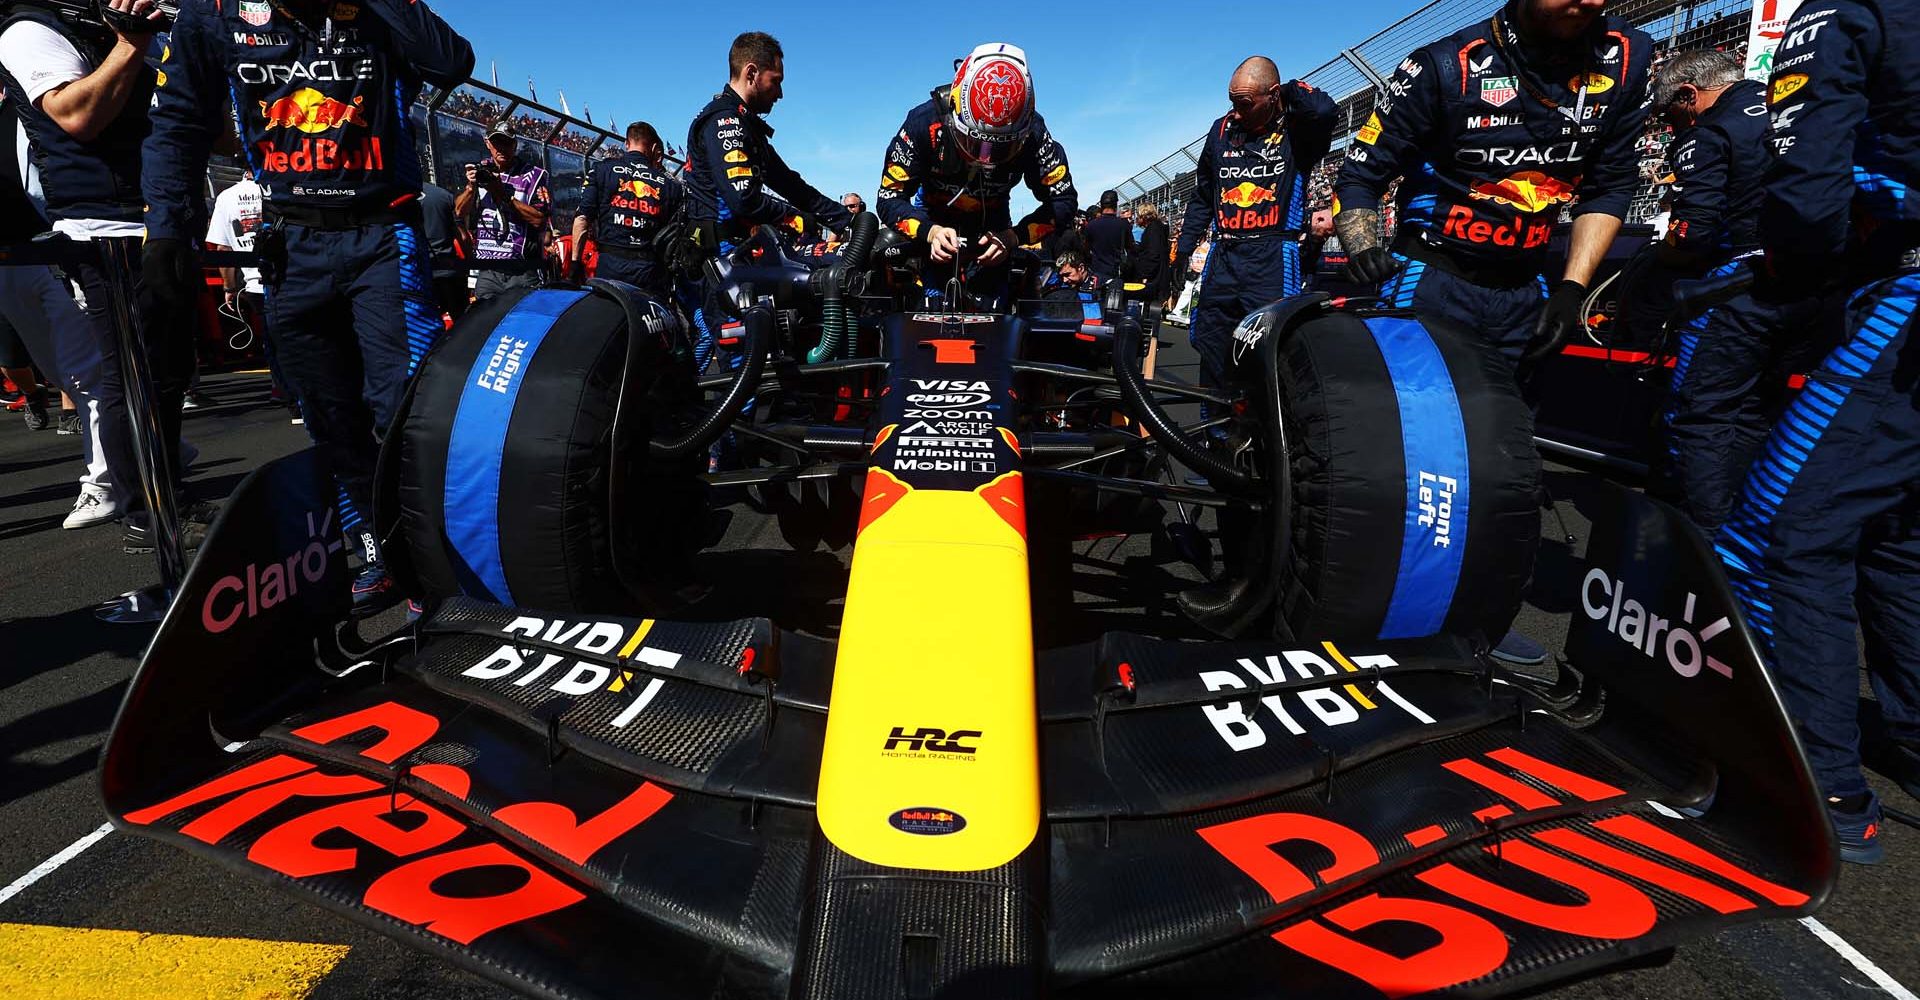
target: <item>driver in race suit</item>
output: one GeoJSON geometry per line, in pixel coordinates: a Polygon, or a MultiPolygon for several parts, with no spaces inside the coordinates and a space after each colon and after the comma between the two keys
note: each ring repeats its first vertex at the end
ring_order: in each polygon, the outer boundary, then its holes
{"type": "Polygon", "coordinates": [[[264,223],[255,245],[267,260],[267,312],[285,374],[297,392],[307,428],[346,498],[341,527],[362,546],[365,564],[355,584],[356,601],[375,599],[390,587],[371,528],[361,520],[373,510],[373,473],[380,437],[397,411],[407,379],[443,330],[419,215],[422,176],[408,109],[424,82],[447,88],[465,82],[474,64],[473,48],[420,0],[188,0],[180,9],[164,65],[141,175],[147,208],[146,275],[184,299],[201,278],[189,248],[205,230],[204,182],[211,144],[237,117],[247,165],[265,193],[264,223]]]}
{"type": "Polygon", "coordinates": [[[1843,860],[1869,864],[1882,860],[1882,807],[1862,776],[1858,638],[1865,635],[1865,660],[1890,745],[1882,769],[1911,793],[1920,792],[1920,500],[1920,344],[1914,336],[1920,306],[1920,31],[1920,0],[1812,0],[1798,9],[1775,56],[1769,94],[1775,159],[1766,176],[1760,219],[1766,258],[1758,293],[1788,301],[1831,288],[1844,290],[1845,341],[1823,361],[1773,429],[1717,542],[1717,549],[1798,729],[1839,835],[1843,860]]]}
{"type": "Polygon", "coordinates": [[[1548,354],[1583,324],[1582,305],[1595,270],[1619,231],[1638,180],[1637,142],[1648,118],[1648,78],[1655,47],[1648,35],[1603,12],[1601,0],[1510,0],[1493,16],[1408,55],[1378,94],[1375,108],[1350,145],[1335,187],[1336,229],[1355,283],[1382,286],[1381,295],[1392,303],[1482,334],[1510,359],[1548,354]],[[1571,205],[1574,220],[1566,267],[1549,294],[1545,281],[1550,241],[1562,210],[1571,205]],[[1394,178],[1404,177],[1397,194],[1400,226],[1390,251],[1383,243],[1379,205],[1394,178]]]}
{"type": "Polygon", "coordinates": [[[1325,94],[1300,81],[1281,83],[1276,65],[1264,56],[1245,59],[1230,79],[1229,98],[1235,109],[1214,122],[1205,136],[1175,255],[1174,274],[1184,274],[1197,242],[1211,231],[1211,250],[1191,315],[1190,340],[1200,355],[1202,386],[1226,386],[1232,330],[1248,313],[1302,290],[1300,239],[1307,224],[1307,174],[1326,156],[1337,117],[1336,104],[1325,94]]]}
{"type": "MultiPolygon", "coordinates": [[[[820,193],[784,162],[770,142],[774,130],[762,118],[783,95],[784,57],[778,41],[761,31],[737,35],[729,51],[729,84],[694,117],[688,131],[685,179],[691,237],[703,255],[728,254],[760,225],[772,225],[788,242],[818,245],[822,227],[845,233],[852,215],[838,202],[820,193]]],[[[699,332],[695,366],[704,370],[724,310],[719,289],[709,288],[694,316],[699,332]]],[[[796,256],[815,267],[829,266],[836,258],[812,253],[796,256]]]]}
{"type": "MultiPolygon", "coordinates": [[[[966,283],[973,294],[988,301],[1005,298],[1008,260],[1016,247],[1040,243],[1056,230],[1070,227],[1078,199],[1065,153],[1033,106],[1033,86],[1026,55],[1021,48],[1001,42],[979,45],[958,66],[953,83],[936,88],[929,99],[911,110],[887,149],[875,207],[882,222],[921,244],[932,263],[949,265],[960,255],[963,240],[981,250],[967,270],[966,283]],[[1011,219],[1009,201],[1013,185],[1023,181],[1040,205],[1016,223],[1011,219]]],[[[927,296],[936,300],[941,282],[925,280],[927,296]]]]}

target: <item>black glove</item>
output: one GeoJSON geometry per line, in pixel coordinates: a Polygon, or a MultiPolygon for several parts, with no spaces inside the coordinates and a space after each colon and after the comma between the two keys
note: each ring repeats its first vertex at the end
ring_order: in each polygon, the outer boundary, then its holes
{"type": "Polygon", "coordinates": [[[1400,265],[1386,248],[1377,246],[1367,248],[1351,254],[1344,273],[1348,281],[1355,284],[1376,287],[1383,284],[1399,270],[1400,265]]]}
{"type": "Polygon", "coordinates": [[[1584,302],[1587,292],[1586,287],[1578,281],[1564,280],[1554,286],[1546,301],[1521,360],[1525,364],[1533,364],[1558,352],[1563,344],[1584,325],[1584,302]]]}
{"type": "MultiPolygon", "coordinates": [[[[1629,328],[1635,319],[1634,309],[1641,302],[1640,287],[1653,273],[1661,261],[1660,242],[1655,241],[1640,249],[1623,265],[1615,282],[1613,298],[1617,304],[1613,319],[1617,329],[1629,328]]],[[[1658,322],[1660,317],[1655,317],[1653,321],[1658,322]]]]}
{"type": "Polygon", "coordinates": [[[1172,262],[1172,274],[1175,280],[1183,283],[1188,280],[1191,263],[1191,251],[1187,254],[1182,255],[1172,262]]]}
{"type": "Polygon", "coordinates": [[[585,261],[579,258],[575,258],[568,263],[564,277],[569,284],[584,285],[587,279],[585,261]]]}
{"type": "Polygon", "coordinates": [[[146,239],[142,252],[142,282],[144,294],[161,306],[177,308],[191,304],[197,291],[196,285],[200,280],[200,270],[197,255],[187,242],[177,238],[162,237],[146,239]]]}

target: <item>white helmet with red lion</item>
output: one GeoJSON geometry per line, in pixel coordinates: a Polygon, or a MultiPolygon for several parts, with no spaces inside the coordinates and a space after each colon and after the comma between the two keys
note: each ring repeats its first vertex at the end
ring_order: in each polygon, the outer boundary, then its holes
{"type": "Polygon", "coordinates": [[[1034,88],[1025,52],[1020,47],[1003,43],[986,43],[975,48],[969,56],[959,62],[951,90],[946,130],[958,149],[969,161],[984,166],[1001,166],[1015,159],[1026,144],[1033,120],[1034,88]]]}

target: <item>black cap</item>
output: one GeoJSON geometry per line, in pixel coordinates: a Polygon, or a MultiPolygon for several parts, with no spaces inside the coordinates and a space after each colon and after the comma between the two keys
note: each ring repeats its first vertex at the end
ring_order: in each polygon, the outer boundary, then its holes
{"type": "Polygon", "coordinates": [[[1099,206],[1102,208],[1113,208],[1117,207],[1119,200],[1117,192],[1113,190],[1107,190],[1102,192],[1099,199],[1099,206]]]}
{"type": "Polygon", "coordinates": [[[487,134],[488,139],[501,137],[510,138],[517,138],[510,120],[502,117],[492,125],[487,134]]]}

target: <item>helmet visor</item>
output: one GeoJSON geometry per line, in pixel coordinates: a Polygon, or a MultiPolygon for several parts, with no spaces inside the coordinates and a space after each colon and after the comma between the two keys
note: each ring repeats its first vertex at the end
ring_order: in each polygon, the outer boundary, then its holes
{"type": "Polygon", "coordinates": [[[970,162],[984,166],[1003,166],[1017,157],[1024,147],[1026,140],[1026,134],[985,138],[973,135],[960,128],[949,129],[957,150],[970,162]]]}

